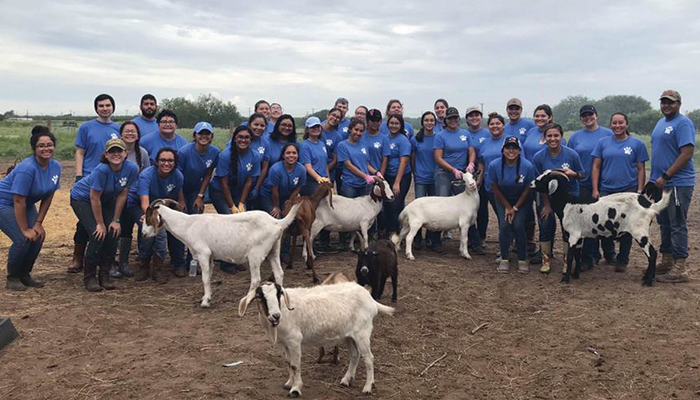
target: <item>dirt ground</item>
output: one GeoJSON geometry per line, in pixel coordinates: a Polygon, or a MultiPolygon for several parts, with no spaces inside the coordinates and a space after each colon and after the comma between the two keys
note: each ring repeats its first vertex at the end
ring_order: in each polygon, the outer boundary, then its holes
{"type": "MultiPolygon", "coordinates": [[[[397,315],[376,317],[372,345],[375,361],[376,386],[373,398],[389,399],[700,399],[700,278],[688,284],[641,287],[641,276],[647,263],[642,251],[634,245],[629,270],[621,275],[603,263],[568,286],[559,283],[560,262],[555,262],[556,273],[544,277],[538,273],[501,275],[495,272],[496,235],[492,224],[487,244],[488,254],[468,261],[459,257],[457,240],[446,242],[447,255],[439,256],[425,250],[417,251],[414,263],[400,256],[397,315]]],[[[242,319],[237,316],[237,304],[249,284],[250,274],[225,275],[215,271],[212,309],[198,308],[203,291],[200,279],[172,277],[167,285],[118,280],[118,290],[93,294],[84,291],[81,276],[64,273],[70,258],[75,219],[67,200],[75,171],[65,162],[62,183],[46,222],[47,239],[34,272],[47,283],[46,288],[18,293],[0,290],[0,315],[10,316],[22,336],[0,352],[0,399],[285,399],[286,364],[280,350],[267,341],[253,307],[242,319]],[[240,360],[244,364],[224,369],[222,364],[240,360]]],[[[338,386],[347,366],[347,353],[342,349],[340,365],[316,364],[317,349],[305,347],[302,363],[303,398],[360,398],[366,374],[362,362],[352,389],[338,386]]],[[[355,255],[344,253],[319,257],[317,271],[323,276],[339,269],[354,277],[355,255]]],[[[697,195],[690,212],[691,264],[698,271],[698,207],[697,195]]],[[[301,263],[285,275],[285,286],[308,286],[312,280],[301,263]]],[[[4,266],[9,242],[4,235],[0,236],[0,263],[4,266]]],[[[654,222],[652,242],[658,249],[658,228],[654,222]]],[[[381,302],[390,304],[387,292],[381,302]]]]}

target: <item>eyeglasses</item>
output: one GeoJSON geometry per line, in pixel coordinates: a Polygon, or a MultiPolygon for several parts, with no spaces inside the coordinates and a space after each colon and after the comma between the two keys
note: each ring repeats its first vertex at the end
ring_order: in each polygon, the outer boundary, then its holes
{"type": "Polygon", "coordinates": [[[293,128],[293,125],[291,124],[280,124],[279,126],[282,128],[289,128],[289,129],[293,128]]]}
{"type": "Polygon", "coordinates": [[[158,162],[165,163],[175,163],[175,160],[173,159],[164,159],[160,158],[162,159],[158,159],[158,162]]]}
{"type": "Polygon", "coordinates": [[[35,147],[38,149],[42,150],[45,149],[54,149],[55,147],[55,145],[53,144],[37,144],[35,147]]]}
{"type": "Polygon", "coordinates": [[[236,136],[236,140],[247,141],[249,141],[253,139],[249,136],[242,136],[238,135],[240,136],[236,136]]]}
{"type": "Polygon", "coordinates": [[[177,123],[173,120],[163,120],[159,122],[161,123],[159,124],[168,125],[173,125],[177,123]]]}
{"type": "Polygon", "coordinates": [[[138,131],[134,129],[125,129],[126,130],[122,131],[122,134],[127,133],[138,133],[138,131]]]}
{"type": "Polygon", "coordinates": [[[521,109],[521,107],[514,105],[510,106],[508,106],[507,109],[511,111],[516,111],[521,109]]]}

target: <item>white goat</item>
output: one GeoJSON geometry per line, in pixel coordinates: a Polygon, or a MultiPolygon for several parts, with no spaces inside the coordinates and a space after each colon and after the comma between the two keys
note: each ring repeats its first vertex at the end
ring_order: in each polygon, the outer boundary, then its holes
{"type": "Polygon", "coordinates": [[[354,379],[360,356],[365,362],[367,377],[362,394],[371,394],[374,381],[373,358],[370,347],[370,339],[373,328],[373,319],[378,313],[392,315],[395,309],[376,302],[366,290],[353,282],[341,283],[304,288],[283,289],[280,285],[266,282],[242,299],[239,305],[239,315],[243,316],[251,301],[258,299],[259,318],[271,342],[282,345],[289,365],[289,378],[284,385],[284,389],[289,389],[289,396],[294,397],[300,396],[303,383],[301,377],[301,343],[319,347],[337,345],[344,342],[349,350],[349,367],[340,384],[349,387],[354,379]]]}
{"type": "MultiPolygon", "coordinates": [[[[321,230],[325,229],[332,232],[359,232],[362,250],[367,249],[369,241],[367,232],[382,209],[383,200],[393,201],[394,195],[388,183],[382,178],[374,177],[375,182],[369,195],[353,198],[349,198],[338,195],[333,196],[333,208],[330,207],[328,198],[323,199],[316,210],[316,217],[312,226],[310,238],[312,243],[321,230]]],[[[302,255],[305,261],[308,256],[305,245],[302,255]]],[[[311,257],[316,258],[310,245],[311,251],[311,257]]],[[[351,236],[351,244],[354,240],[354,236],[351,236]]]]}
{"type": "Polygon", "coordinates": [[[415,260],[412,250],[412,243],[415,236],[422,227],[434,231],[447,231],[459,227],[461,231],[460,252],[465,259],[472,259],[467,248],[469,226],[475,225],[479,206],[479,195],[474,178],[471,173],[467,172],[462,175],[463,182],[466,186],[465,191],[457,195],[449,197],[423,197],[415,200],[406,206],[399,216],[402,228],[399,235],[393,234],[391,240],[399,251],[401,241],[406,237],[406,255],[409,260],[415,260]]]}
{"type": "Polygon", "coordinates": [[[284,274],[280,264],[280,238],[285,229],[294,221],[299,205],[295,205],[284,219],[279,220],[262,211],[251,211],[243,213],[227,215],[210,213],[193,215],[188,215],[167,207],[171,205],[177,206],[176,201],[159,199],[152,202],[146,212],[142,231],[143,237],[153,237],[163,227],[179,240],[185,244],[201,267],[204,290],[201,307],[209,307],[211,299],[211,279],[213,270],[212,265],[214,259],[237,263],[248,263],[251,275],[250,291],[254,291],[261,281],[260,266],[265,259],[269,262],[276,282],[282,284],[284,274]]]}

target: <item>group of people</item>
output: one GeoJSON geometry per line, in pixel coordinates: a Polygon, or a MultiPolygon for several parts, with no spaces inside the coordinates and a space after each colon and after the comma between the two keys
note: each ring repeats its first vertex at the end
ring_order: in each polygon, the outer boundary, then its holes
{"type": "MultiPolygon", "coordinates": [[[[190,140],[176,133],[178,118],[171,110],[159,110],[155,96],[148,94],[141,97],[141,116],[120,125],[111,121],[116,101],[105,93],[93,100],[97,118],[81,124],[76,137],[76,182],[70,193],[70,204],[78,219],[73,259],[68,272],[83,272],[85,288],[91,292],[114,289],[113,278],[135,276],[136,281],[154,280],[165,284],[169,275],[162,262],[169,253],[174,275],[183,278],[194,263],[181,242],[164,230],[153,238],[138,238],[138,268],[133,272],[128,264],[134,225],[140,226],[149,204],[159,198],[174,199],[187,214],[203,213],[205,201],[210,201],[220,215],[261,209],[280,219],[285,201],[298,195],[311,195],[320,183],[332,181],[340,195],[351,198],[367,195],[377,176],[388,181],[396,200],[385,203],[374,229],[380,237],[399,231],[399,216],[413,180],[415,197],[456,195],[466,188],[457,184],[467,172],[475,175],[481,201],[476,225],[469,229],[469,244],[473,253],[484,256],[490,205],[498,219],[499,256],[497,272],[508,273],[511,247],[515,244],[519,273],[529,272],[529,264],[541,264],[540,272],[549,273],[552,247],[557,222],[547,195],[530,192],[530,182],[547,169],[561,169],[570,178],[568,192],[585,202],[595,202],[599,197],[622,192],[641,192],[647,181],[645,163],[650,159],[643,141],[630,134],[626,114],[613,113],[608,128],[601,126],[594,105],[584,105],[580,110],[582,128],[565,140],[562,126],[554,122],[552,108],[544,103],[535,108],[532,119],[522,118],[523,104],[517,97],[506,102],[507,119],[497,113],[488,114],[485,128],[480,107],[466,109],[466,128],[462,128],[460,112],[443,99],[435,101],[434,110],[423,113],[417,133],[404,119],[402,102],[390,99],[384,112],[359,105],[349,118],[349,101],[339,97],[322,122],[317,116],[305,119],[303,141],[297,138],[295,120],[276,103],[257,101],[254,113],[236,129],[222,151],[212,144],[214,129],[207,121],[196,123],[190,140]],[[539,250],[534,238],[539,225],[539,250]]],[[[45,127],[36,126],[29,141],[34,153],[15,166],[0,183],[0,229],[14,242],[9,250],[7,288],[14,291],[44,285],[30,275],[46,233],[42,225],[60,182],[61,164],[53,159],[57,138],[45,127]]],[[[687,214],[694,187],[695,174],[692,157],[695,144],[695,128],[691,120],[680,113],[681,95],[668,89],[660,97],[661,116],[651,136],[651,179],[658,187],[671,189],[671,205],[658,216],[662,237],[658,282],[687,282],[689,277],[685,261],[688,256],[687,214]]],[[[585,269],[603,258],[623,273],[629,261],[631,239],[623,236],[617,253],[613,242],[586,239],[582,260],[585,269]]],[[[426,232],[425,242],[428,248],[441,253],[444,232],[426,232]]],[[[328,232],[320,233],[320,251],[333,251],[328,232]]],[[[234,274],[242,267],[222,262],[221,269],[234,274]]],[[[289,252],[289,243],[284,243],[282,257],[289,252]]],[[[423,246],[422,236],[413,245],[423,246]]]]}

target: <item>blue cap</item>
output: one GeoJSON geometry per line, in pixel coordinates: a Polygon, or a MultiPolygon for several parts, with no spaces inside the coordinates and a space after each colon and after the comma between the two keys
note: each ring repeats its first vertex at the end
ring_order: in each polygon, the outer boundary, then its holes
{"type": "Polygon", "coordinates": [[[319,118],[314,116],[312,116],[307,119],[305,123],[305,127],[308,128],[318,125],[321,125],[321,122],[319,118]]]}
{"type": "Polygon", "coordinates": [[[203,130],[207,130],[213,134],[214,131],[212,125],[207,122],[203,121],[197,123],[194,128],[194,133],[199,133],[203,130]]]}

